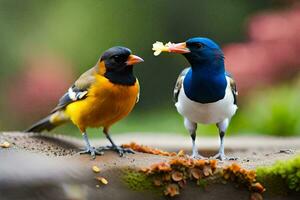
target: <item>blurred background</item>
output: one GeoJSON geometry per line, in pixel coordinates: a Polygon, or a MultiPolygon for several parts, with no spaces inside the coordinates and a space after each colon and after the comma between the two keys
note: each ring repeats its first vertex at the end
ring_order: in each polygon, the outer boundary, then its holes
{"type": "MultiPolygon", "coordinates": [[[[237,82],[239,91],[239,109],[230,126],[229,134],[261,134],[282,136],[299,135],[300,131],[300,7],[299,1],[287,0],[215,0],[207,1],[191,0],[187,1],[175,0],[132,0],[122,1],[100,0],[54,0],[50,1],[32,0],[21,1],[17,0],[0,0],[0,124],[0,131],[23,130],[40,118],[46,115],[56,104],[59,98],[79,75],[94,65],[104,50],[116,45],[127,46],[136,54],[143,58],[146,62],[134,68],[141,85],[141,98],[131,115],[112,128],[114,134],[125,132],[177,133],[186,134],[181,117],[177,112],[172,101],[173,86],[181,70],[189,65],[182,55],[163,54],[158,57],[153,57],[152,44],[156,41],[171,42],[180,42],[195,36],[209,37],[219,43],[224,50],[227,70],[233,74],[237,82]]],[[[80,136],[79,131],[70,123],[52,132],[80,136]]],[[[217,135],[217,129],[213,126],[199,126],[198,135],[217,135]]],[[[91,136],[101,137],[100,130],[90,129],[91,136]]]]}

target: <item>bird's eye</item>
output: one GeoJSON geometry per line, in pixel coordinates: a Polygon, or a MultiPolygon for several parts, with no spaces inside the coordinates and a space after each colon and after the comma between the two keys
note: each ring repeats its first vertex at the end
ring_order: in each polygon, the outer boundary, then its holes
{"type": "Polygon", "coordinates": [[[114,58],[113,59],[117,62],[121,62],[122,60],[122,58],[120,56],[116,55],[112,57],[114,58]]]}
{"type": "Polygon", "coordinates": [[[203,48],[203,45],[200,43],[195,43],[194,46],[198,49],[203,48]]]}

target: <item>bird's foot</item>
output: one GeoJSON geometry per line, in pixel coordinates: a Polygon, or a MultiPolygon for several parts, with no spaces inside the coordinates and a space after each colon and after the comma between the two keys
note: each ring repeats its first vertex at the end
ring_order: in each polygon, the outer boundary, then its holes
{"type": "Polygon", "coordinates": [[[91,155],[91,159],[95,159],[96,157],[96,155],[103,155],[103,152],[99,151],[94,147],[88,147],[83,150],[77,153],[82,154],[89,154],[91,155]]]}
{"type": "Polygon", "coordinates": [[[231,161],[238,160],[238,158],[236,157],[228,157],[224,155],[226,154],[222,153],[218,153],[214,156],[212,157],[215,159],[217,159],[221,161],[227,160],[231,161]]]}
{"type": "Polygon", "coordinates": [[[194,154],[194,153],[189,157],[193,159],[200,160],[207,159],[207,158],[197,153],[194,154]]]}
{"type": "Polygon", "coordinates": [[[280,149],[277,153],[291,154],[294,154],[294,151],[291,149],[280,149]]]}
{"type": "Polygon", "coordinates": [[[128,148],[122,148],[124,147],[113,145],[115,146],[109,146],[101,147],[97,148],[97,151],[99,151],[103,153],[103,151],[107,150],[111,150],[117,152],[121,158],[124,154],[129,153],[133,154],[135,153],[132,149],[128,148]]]}

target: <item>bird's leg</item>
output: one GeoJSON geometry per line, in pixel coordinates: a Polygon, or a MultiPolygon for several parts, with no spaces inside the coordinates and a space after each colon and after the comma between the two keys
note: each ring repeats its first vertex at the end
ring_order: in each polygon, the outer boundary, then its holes
{"type": "Polygon", "coordinates": [[[225,160],[226,158],[224,151],[224,140],[225,132],[221,131],[219,132],[220,140],[220,144],[218,153],[213,157],[220,160],[225,160]]]}
{"type": "Polygon", "coordinates": [[[225,156],[224,147],[224,143],[225,131],[226,131],[229,124],[229,119],[225,119],[225,120],[219,123],[217,123],[217,126],[219,130],[220,142],[219,150],[217,154],[213,157],[216,159],[218,159],[222,161],[225,160],[237,160],[237,158],[231,157],[227,157],[225,156]]]}
{"type": "Polygon", "coordinates": [[[117,152],[120,156],[121,157],[126,153],[135,153],[132,149],[128,148],[124,148],[120,146],[118,146],[114,143],[109,134],[107,129],[105,128],[104,127],[104,131],[103,131],[106,136],[106,137],[109,141],[111,144],[111,145],[103,147],[101,147],[97,148],[98,151],[103,152],[105,150],[112,150],[117,152]]]}
{"type": "Polygon", "coordinates": [[[205,159],[205,157],[201,156],[198,152],[198,150],[195,143],[197,142],[195,142],[196,138],[196,133],[195,130],[192,134],[191,132],[192,144],[192,153],[191,157],[195,159],[205,159]]]}
{"type": "Polygon", "coordinates": [[[187,129],[189,130],[192,140],[192,153],[191,158],[198,159],[206,159],[198,153],[198,150],[196,146],[196,136],[197,124],[192,122],[186,118],[184,120],[184,124],[187,129]]]}
{"type": "Polygon", "coordinates": [[[92,159],[95,159],[96,155],[103,155],[103,152],[96,150],[94,146],[93,148],[90,144],[87,134],[84,132],[82,133],[83,139],[85,142],[86,146],[85,150],[79,152],[79,154],[90,154],[92,159]]]}

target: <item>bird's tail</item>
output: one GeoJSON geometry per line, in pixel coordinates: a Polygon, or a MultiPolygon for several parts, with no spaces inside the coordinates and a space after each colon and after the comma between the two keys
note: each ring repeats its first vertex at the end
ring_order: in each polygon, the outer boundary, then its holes
{"type": "Polygon", "coordinates": [[[35,132],[50,131],[60,125],[68,121],[69,119],[64,112],[65,111],[58,111],[56,112],[51,114],[44,118],[40,120],[34,124],[29,128],[24,131],[25,132],[35,132]]]}

